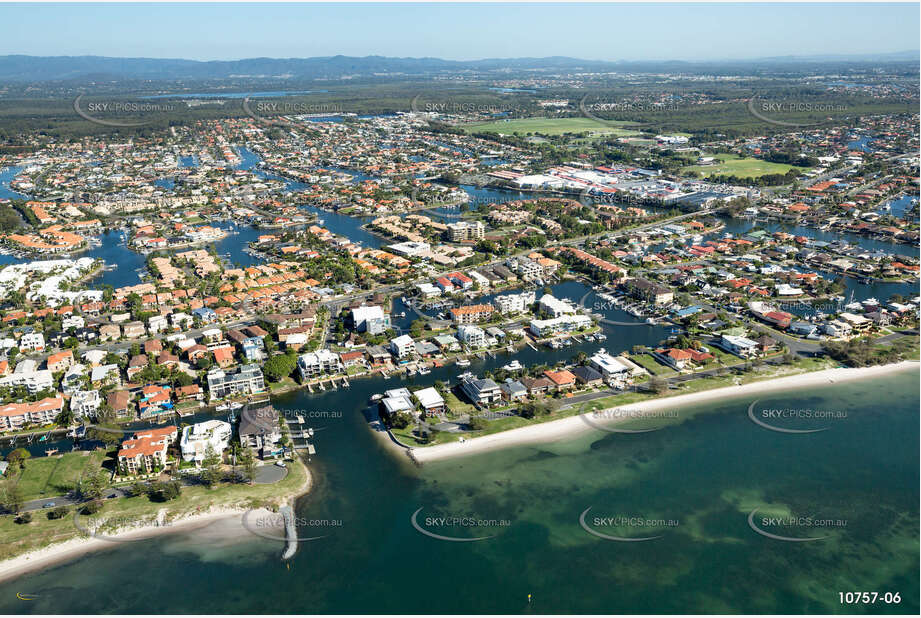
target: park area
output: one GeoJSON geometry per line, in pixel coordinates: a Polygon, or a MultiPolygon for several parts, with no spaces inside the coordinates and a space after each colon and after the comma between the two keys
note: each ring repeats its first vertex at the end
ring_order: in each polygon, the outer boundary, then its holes
{"type": "Polygon", "coordinates": [[[6,474],[9,482],[15,483],[22,493],[22,498],[26,501],[47,497],[53,497],[66,494],[73,489],[79,480],[99,470],[106,456],[103,450],[73,452],[56,455],[26,459],[24,468],[20,470],[18,465],[11,465],[6,474]]]}
{"type": "Polygon", "coordinates": [[[539,134],[549,136],[556,136],[568,133],[576,134],[586,132],[596,135],[634,136],[641,135],[639,131],[623,128],[629,126],[634,128],[637,124],[626,121],[606,121],[602,122],[589,117],[569,117],[567,118],[530,118],[501,120],[463,124],[462,128],[468,133],[495,133],[507,135],[517,135],[539,134]]]}
{"type": "Polygon", "coordinates": [[[751,157],[741,158],[730,155],[716,155],[714,163],[703,165],[694,165],[683,168],[682,173],[696,172],[703,177],[718,176],[735,176],[741,178],[754,178],[771,174],[785,174],[791,169],[801,173],[808,169],[797,167],[787,164],[774,163],[751,157]]]}

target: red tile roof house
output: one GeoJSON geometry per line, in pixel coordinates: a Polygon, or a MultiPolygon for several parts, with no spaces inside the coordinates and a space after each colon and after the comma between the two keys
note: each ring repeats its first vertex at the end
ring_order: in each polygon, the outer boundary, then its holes
{"type": "Polygon", "coordinates": [[[360,351],[356,351],[352,352],[340,353],[340,359],[344,367],[359,366],[363,364],[364,358],[364,353],[360,351]]]}
{"type": "Polygon", "coordinates": [[[140,473],[151,472],[161,469],[166,465],[168,448],[176,438],[178,433],[176,425],[167,427],[151,429],[136,433],[132,438],[123,442],[117,456],[120,475],[132,475],[140,473]]]}
{"type": "Polygon", "coordinates": [[[576,377],[570,371],[563,369],[565,370],[555,371],[548,370],[544,371],[544,375],[552,382],[556,390],[559,391],[568,390],[574,387],[576,383],[576,377]]]}
{"type": "Polygon", "coordinates": [[[74,360],[73,355],[71,350],[66,350],[49,356],[47,360],[47,367],[52,373],[65,370],[73,365],[74,360]]]}
{"type": "Polygon", "coordinates": [[[126,374],[129,380],[142,371],[148,366],[148,357],[142,353],[131,358],[127,367],[126,374]]]}
{"type": "Polygon", "coordinates": [[[234,357],[232,348],[228,347],[223,347],[215,348],[213,351],[215,362],[222,368],[228,367],[234,364],[234,357]]]}
{"type": "Polygon", "coordinates": [[[692,362],[692,356],[688,351],[675,348],[669,348],[667,349],[661,348],[654,351],[654,355],[656,359],[674,368],[679,370],[683,369],[692,362]]]}

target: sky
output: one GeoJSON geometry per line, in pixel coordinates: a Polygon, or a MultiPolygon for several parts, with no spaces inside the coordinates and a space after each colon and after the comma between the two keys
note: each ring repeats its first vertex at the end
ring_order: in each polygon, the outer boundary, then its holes
{"type": "Polygon", "coordinates": [[[435,57],[454,60],[560,56],[597,60],[731,60],[792,55],[871,54],[919,49],[919,3],[895,4],[533,4],[0,4],[0,54],[105,56],[226,60],[259,57],[287,58],[340,55],[354,56],[435,57]]]}

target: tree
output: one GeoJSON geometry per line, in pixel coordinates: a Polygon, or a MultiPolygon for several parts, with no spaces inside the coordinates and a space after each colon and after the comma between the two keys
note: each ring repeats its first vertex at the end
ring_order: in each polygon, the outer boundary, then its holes
{"type": "Polygon", "coordinates": [[[239,462],[243,470],[244,478],[248,480],[251,485],[254,481],[256,473],[256,464],[255,457],[250,447],[246,446],[241,450],[240,455],[239,462]]]}
{"type": "Polygon", "coordinates": [[[69,407],[65,410],[64,408],[55,418],[55,422],[58,426],[65,427],[69,427],[74,423],[75,419],[75,414],[69,407]]]}
{"type": "Polygon", "coordinates": [[[7,455],[6,459],[10,466],[18,466],[23,470],[25,466],[25,461],[31,457],[31,453],[24,448],[20,447],[12,451],[7,455]]]}
{"type": "Polygon", "coordinates": [[[159,502],[164,502],[172,500],[180,496],[181,490],[181,486],[179,482],[174,480],[166,482],[158,482],[151,485],[148,494],[151,500],[159,502]]]}
{"type": "Polygon", "coordinates": [[[659,376],[652,376],[649,381],[649,388],[657,394],[661,394],[665,393],[668,389],[668,384],[666,380],[659,376]]]}
{"type": "Polygon", "coordinates": [[[0,503],[6,511],[17,515],[21,510],[24,504],[24,499],[21,489],[16,485],[8,481],[0,492],[0,503]]]}
{"type": "Polygon", "coordinates": [[[206,448],[204,457],[202,461],[202,469],[201,478],[204,483],[210,487],[220,481],[220,472],[221,458],[212,445],[209,443],[206,448]]]}
{"type": "Polygon", "coordinates": [[[77,484],[77,491],[80,496],[85,499],[94,500],[99,499],[102,495],[103,491],[108,487],[108,473],[103,470],[100,470],[95,473],[90,474],[81,479],[77,484]]]}
{"type": "Polygon", "coordinates": [[[62,505],[54,508],[50,510],[47,514],[47,518],[50,520],[62,519],[64,517],[69,513],[68,507],[62,505]]]}
{"type": "Polygon", "coordinates": [[[269,358],[264,364],[263,369],[264,374],[267,379],[272,382],[278,382],[292,374],[296,366],[296,356],[293,354],[279,354],[269,358]]]}
{"type": "Polygon", "coordinates": [[[104,442],[108,446],[112,446],[121,443],[121,436],[123,432],[114,425],[110,424],[97,424],[89,429],[87,432],[88,437],[104,442]]]}
{"type": "Polygon", "coordinates": [[[84,504],[80,512],[85,515],[92,515],[99,512],[104,506],[102,500],[94,499],[84,504]]]}
{"type": "Polygon", "coordinates": [[[19,515],[14,521],[18,524],[27,524],[32,522],[33,516],[31,512],[24,512],[19,515]]]}

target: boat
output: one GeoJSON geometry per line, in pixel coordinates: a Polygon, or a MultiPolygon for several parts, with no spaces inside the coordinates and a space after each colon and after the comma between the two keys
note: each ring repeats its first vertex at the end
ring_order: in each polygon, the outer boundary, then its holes
{"type": "Polygon", "coordinates": [[[244,404],[239,402],[233,402],[229,404],[227,405],[229,405],[228,409],[232,411],[232,410],[236,410],[240,409],[244,407],[244,404]]]}
{"type": "Polygon", "coordinates": [[[222,404],[214,408],[218,411],[228,411],[232,409],[230,403],[225,403],[227,404],[222,404]]]}
{"type": "Polygon", "coordinates": [[[464,359],[459,359],[456,361],[456,365],[460,367],[468,367],[471,365],[471,361],[469,359],[463,358],[464,359]]]}
{"type": "Polygon", "coordinates": [[[418,375],[427,375],[431,373],[431,369],[423,367],[418,370],[418,375]]]}
{"type": "Polygon", "coordinates": [[[657,322],[655,318],[654,317],[650,317],[646,319],[646,323],[649,324],[656,324],[657,322]]]}
{"type": "Polygon", "coordinates": [[[379,401],[383,399],[384,395],[380,393],[375,393],[377,394],[372,395],[370,399],[371,402],[375,402],[379,401]]]}
{"type": "Polygon", "coordinates": [[[514,360],[509,363],[503,366],[502,369],[509,371],[517,371],[522,369],[523,367],[518,360],[514,360]]]}

